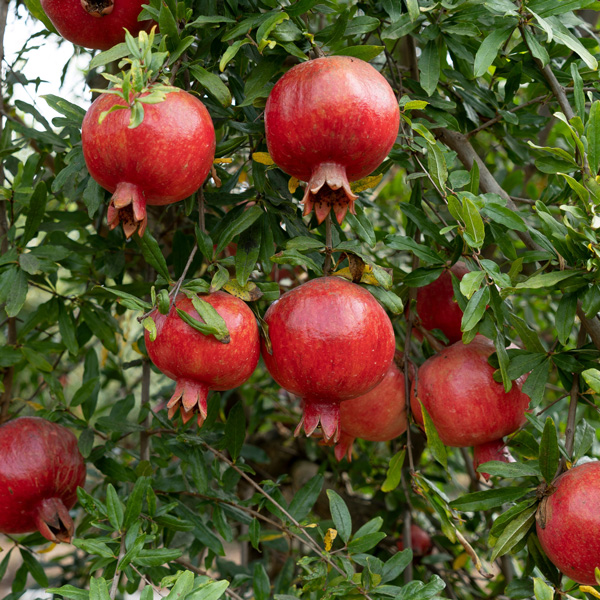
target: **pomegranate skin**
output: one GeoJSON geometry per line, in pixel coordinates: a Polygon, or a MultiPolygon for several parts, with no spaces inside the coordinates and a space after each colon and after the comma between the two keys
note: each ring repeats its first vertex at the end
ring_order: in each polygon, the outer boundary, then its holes
{"type": "Polygon", "coordinates": [[[84,485],[86,473],[84,459],[79,451],[77,439],[70,430],[58,424],[36,417],[19,417],[0,426],[0,533],[19,534],[38,530],[47,539],[54,542],[70,542],[75,528],[68,511],[77,501],[76,488],[84,485]]]}
{"type": "Polygon", "coordinates": [[[303,425],[307,435],[311,435],[320,422],[324,440],[337,442],[339,438],[339,403],[366,393],[382,381],[393,359],[395,348],[393,327],[385,311],[367,290],[342,278],[331,276],[312,280],[287,292],[269,307],[264,318],[269,328],[272,354],[268,353],[263,339],[262,354],[266,367],[276,382],[289,392],[303,399],[303,418],[295,431],[297,436],[303,425]]]}
{"type": "Polygon", "coordinates": [[[495,350],[493,343],[485,337],[477,335],[471,343],[465,345],[461,342],[455,343],[427,360],[418,371],[417,399],[413,382],[411,397],[411,408],[417,423],[424,424],[418,399],[422,402],[430,416],[443,443],[448,446],[456,447],[475,446],[496,440],[517,430],[526,420],[525,414],[530,398],[520,390],[527,376],[521,377],[513,382],[510,392],[505,393],[503,385],[494,381],[493,376],[494,370],[486,361],[495,350]]]}
{"type": "MultiPolygon", "coordinates": [[[[420,527],[413,523],[411,526],[411,547],[413,551],[413,556],[418,557],[424,556],[430,553],[433,547],[432,541],[430,535],[420,527]]],[[[404,550],[404,536],[402,540],[398,540],[396,544],[399,551],[404,550]]]]}
{"type": "Polygon", "coordinates": [[[450,269],[443,272],[437,280],[417,290],[416,307],[417,313],[424,328],[428,330],[438,329],[442,331],[451,344],[458,342],[462,339],[461,324],[463,313],[455,299],[452,284],[451,271],[460,281],[469,270],[464,263],[457,262],[450,269]]]}
{"type": "MultiPolygon", "coordinates": [[[[514,458],[511,454],[503,439],[499,439],[476,446],[473,449],[474,458],[473,462],[473,466],[476,472],[480,465],[490,461],[499,461],[507,463],[516,462],[514,458]]],[[[487,481],[489,481],[490,477],[489,473],[478,473],[487,481]]]]}
{"type": "Polygon", "coordinates": [[[382,75],[368,63],[359,59],[345,56],[331,56],[316,59],[296,65],[285,74],[272,89],[265,108],[265,123],[267,147],[273,160],[284,172],[308,183],[304,197],[304,215],[309,214],[314,206],[317,219],[321,223],[332,208],[340,224],[343,220],[348,209],[354,214],[354,200],[358,197],[351,191],[349,182],[358,180],[369,174],[381,164],[391,149],[398,134],[400,113],[397,100],[391,87],[382,75]]]}
{"type": "Polygon", "coordinates": [[[83,120],[82,131],[82,144],[85,161],[92,178],[113,194],[108,211],[108,220],[111,230],[122,220],[127,239],[139,228],[139,234],[143,235],[147,222],[146,205],[165,205],[182,200],[198,190],[205,180],[213,163],[215,147],[215,133],[210,115],[202,102],[187,92],[180,90],[167,93],[165,100],[156,104],[144,104],[144,119],[140,125],[132,129],[128,128],[131,110],[115,110],[99,124],[100,115],[115,105],[126,105],[123,99],[113,94],[103,94],[94,101],[83,120]]]}
{"type": "Polygon", "coordinates": [[[183,294],[179,294],[169,315],[163,315],[155,309],[150,315],[156,324],[157,334],[155,341],[150,340],[149,332],[145,330],[145,341],[148,355],[158,369],[177,383],[175,391],[167,405],[171,419],[179,408],[185,424],[196,412],[199,427],[203,424],[207,413],[207,397],[210,390],[227,390],[240,386],[251,376],[257,365],[260,354],[259,331],[253,312],[242,300],[221,291],[199,297],[211,305],[225,321],[230,335],[230,343],[222,343],[213,336],[207,336],[189,326],[178,315],[175,308],[179,309],[198,320],[202,320],[192,305],[192,301],[183,294]]]}
{"type": "Polygon", "coordinates": [[[541,546],[554,565],[564,574],[577,583],[594,586],[598,585],[594,575],[595,568],[600,566],[600,462],[589,462],[573,468],[564,473],[552,483],[556,490],[543,499],[536,517],[536,527],[541,546]]]}
{"type": "Polygon", "coordinates": [[[350,461],[352,456],[352,445],[356,437],[369,441],[389,441],[401,435],[406,431],[407,425],[405,397],[405,379],[404,375],[394,359],[382,381],[370,391],[356,398],[343,401],[340,406],[340,439],[335,448],[335,456],[340,461],[345,455],[350,461]]]}
{"type": "Polygon", "coordinates": [[[105,0],[93,3],[85,0],[41,0],[41,7],[62,37],[77,45],[92,49],[107,50],[117,44],[125,41],[125,28],[135,37],[142,30],[149,31],[154,21],[137,21],[145,0],[105,0]],[[99,11],[95,8],[104,3],[104,8],[99,11]]]}

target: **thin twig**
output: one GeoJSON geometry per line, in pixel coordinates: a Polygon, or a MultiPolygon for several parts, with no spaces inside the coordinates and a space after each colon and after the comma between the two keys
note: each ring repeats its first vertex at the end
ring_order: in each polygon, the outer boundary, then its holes
{"type": "MultiPolygon", "coordinates": [[[[113,578],[110,592],[110,596],[111,600],[114,600],[116,596],[118,590],[118,586],[121,572],[117,569],[113,578]]],[[[121,540],[119,555],[117,561],[117,565],[121,560],[126,553],[125,540],[125,535],[122,535],[121,540]]]]}

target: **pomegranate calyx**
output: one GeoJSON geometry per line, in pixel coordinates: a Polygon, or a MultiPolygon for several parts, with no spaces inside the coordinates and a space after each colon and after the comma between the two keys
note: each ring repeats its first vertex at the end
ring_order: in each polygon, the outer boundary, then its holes
{"type": "Polygon", "coordinates": [[[81,4],[83,8],[90,16],[98,18],[108,15],[113,12],[114,6],[114,0],[81,0],[81,4]]]}
{"type": "Polygon", "coordinates": [[[50,541],[56,543],[64,542],[69,543],[73,537],[74,529],[74,524],[70,515],[66,507],[60,498],[48,498],[43,500],[39,503],[35,519],[36,525],[41,535],[50,541]]]}
{"type": "Polygon", "coordinates": [[[320,424],[323,440],[327,445],[329,442],[338,443],[340,435],[340,415],[339,402],[333,402],[323,399],[305,398],[303,401],[303,415],[301,420],[294,432],[294,436],[298,437],[303,427],[307,437],[310,437],[320,424]]]}
{"type": "Polygon", "coordinates": [[[109,227],[112,231],[121,221],[123,224],[123,229],[127,239],[130,239],[133,234],[137,231],[141,238],[144,234],[147,224],[146,202],[143,191],[139,185],[124,182],[120,182],[117,186],[110,202],[107,213],[107,219],[109,227]]]}
{"type": "Polygon", "coordinates": [[[333,163],[320,163],[313,172],[310,180],[307,185],[303,198],[304,208],[303,216],[309,215],[314,207],[316,217],[319,224],[323,222],[332,209],[340,226],[348,210],[355,215],[354,201],[359,197],[352,192],[347,176],[345,166],[333,163]]]}
{"type": "Polygon", "coordinates": [[[342,432],[339,441],[336,445],[334,451],[335,456],[338,461],[341,461],[345,456],[350,463],[352,459],[353,442],[356,438],[346,435],[342,432]]]}
{"type": "Polygon", "coordinates": [[[207,417],[207,398],[209,389],[205,384],[196,381],[181,379],[178,378],[175,391],[167,405],[169,418],[173,419],[179,409],[181,414],[183,423],[187,423],[196,413],[199,428],[207,417]]]}

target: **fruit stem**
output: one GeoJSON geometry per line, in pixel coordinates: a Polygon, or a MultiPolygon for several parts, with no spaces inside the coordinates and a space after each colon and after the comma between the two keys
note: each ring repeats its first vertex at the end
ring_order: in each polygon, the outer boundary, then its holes
{"type": "Polygon", "coordinates": [[[54,543],[66,542],[70,542],[74,532],[74,524],[70,515],[61,498],[48,498],[41,501],[37,507],[35,519],[36,526],[43,537],[54,543]]]}

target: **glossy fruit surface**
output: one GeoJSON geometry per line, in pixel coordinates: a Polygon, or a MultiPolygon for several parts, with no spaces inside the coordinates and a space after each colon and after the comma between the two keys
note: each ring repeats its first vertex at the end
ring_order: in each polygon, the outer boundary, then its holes
{"type": "MultiPolygon", "coordinates": [[[[433,544],[430,535],[420,527],[413,523],[411,526],[411,547],[413,552],[413,556],[418,557],[424,556],[430,553],[433,547],[433,544]]],[[[397,546],[400,551],[404,550],[405,546],[404,541],[404,535],[402,540],[397,541],[397,546]]]]}
{"type": "Polygon", "coordinates": [[[57,30],[59,34],[69,41],[77,45],[92,49],[107,50],[117,44],[125,41],[125,28],[135,37],[142,30],[149,30],[153,21],[137,21],[145,0],[41,0],[42,8],[57,30]]]}
{"type": "Polygon", "coordinates": [[[79,451],[77,439],[70,430],[61,425],[36,417],[19,417],[0,426],[0,532],[10,534],[26,533],[37,530],[47,539],[54,542],[70,542],[75,526],[68,511],[77,501],[77,486],[84,486],[86,473],[84,458],[79,451]]]}
{"type": "Polygon", "coordinates": [[[116,104],[125,106],[124,99],[112,94],[103,94],[94,101],[83,120],[82,142],[85,161],[92,178],[113,194],[108,211],[108,223],[112,230],[121,220],[127,239],[139,228],[139,234],[143,235],[147,222],[146,205],[164,205],[182,200],[198,190],[207,177],[214,158],[215,134],[211,117],[202,102],[189,93],[180,90],[167,93],[165,100],[156,104],[145,104],[143,122],[133,129],[129,128],[131,111],[126,109],[112,112],[99,122],[101,115],[116,104]]]}
{"type": "Polygon", "coordinates": [[[359,59],[345,56],[330,56],[304,62],[293,67],[279,80],[270,93],[265,110],[265,122],[267,146],[272,159],[284,172],[308,183],[304,197],[304,214],[309,214],[313,207],[318,221],[322,222],[332,208],[340,224],[348,209],[354,214],[354,201],[357,197],[351,190],[349,182],[358,180],[368,175],[381,164],[391,149],[397,137],[399,125],[399,106],[393,90],[383,76],[368,63],[359,59]]]}
{"type": "Polygon", "coordinates": [[[179,309],[196,319],[201,320],[190,299],[183,294],[179,294],[174,306],[168,315],[164,315],[155,310],[150,314],[156,325],[157,334],[155,340],[151,341],[149,332],[145,330],[145,341],[149,357],[159,370],[177,382],[176,389],[167,406],[171,419],[180,408],[184,423],[188,421],[197,413],[198,424],[202,425],[207,413],[207,395],[210,390],[227,390],[240,386],[251,376],[255,369],[260,355],[259,332],[254,314],[245,302],[229,294],[219,291],[212,294],[199,296],[204,301],[210,304],[224,320],[229,331],[230,343],[222,343],[212,335],[205,335],[184,322],[175,311],[179,309]]]}
{"type": "Polygon", "coordinates": [[[416,303],[416,309],[422,325],[427,330],[440,329],[448,339],[450,344],[456,343],[462,339],[461,322],[463,313],[455,299],[453,290],[451,272],[460,280],[469,271],[464,263],[457,262],[448,270],[444,270],[438,279],[431,283],[418,289],[416,303]]]}
{"type": "MultiPolygon", "coordinates": [[[[405,376],[394,359],[391,364],[381,383],[365,394],[353,399],[343,401],[340,405],[340,439],[335,448],[336,459],[341,460],[345,455],[350,461],[352,454],[352,445],[356,437],[369,441],[388,441],[396,438],[406,431],[407,425],[405,397],[405,376]]],[[[396,353],[396,357],[400,358],[400,354],[396,353]]]]}
{"type": "Polygon", "coordinates": [[[594,574],[595,567],[600,567],[600,462],[588,462],[573,468],[562,474],[553,484],[555,491],[542,500],[536,516],[536,529],[543,550],[559,570],[578,584],[597,586],[594,574]]]}
{"type": "Polygon", "coordinates": [[[487,359],[495,350],[493,343],[479,334],[471,343],[465,345],[461,342],[455,343],[427,360],[418,370],[418,395],[413,384],[411,399],[411,408],[418,423],[423,424],[422,412],[418,400],[422,402],[430,416],[444,445],[456,447],[474,446],[499,439],[517,430],[526,420],[525,413],[529,403],[529,397],[521,391],[525,376],[513,381],[511,390],[506,393],[502,384],[493,380],[494,369],[488,364],[487,359]]]}
{"type": "Polygon", "coordinates": [[[262,355],[266,366],[275,381],[289,392],[303,399],[303,418],[296,431],[297,435],[303,425],[307,435],[311,435],[320,423],[325,441],[339,439],[339,403],[366,393],[383,379],[393,359],[395,348],[393,327],[385,311],[367,290],[340,277],[332,276],[314,279],[286,293],[269,307],[264,318],[268,325],[272,354],[268,352],[263,341],[262,355]]]}
{"type": "MultiPolygon", "coordinates": [[[[516,462],[510,453],[510,452],[503,439],[499,439],[476,446],[473,449],[474,458],[473,465],[476,472],[480,465],[490,461],[498,461],[507,463],[516,462]]],[[[489,473],[481,472],[480,475],[487,481],[489,481],[490,477],[489,473]]]]}

